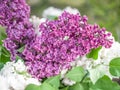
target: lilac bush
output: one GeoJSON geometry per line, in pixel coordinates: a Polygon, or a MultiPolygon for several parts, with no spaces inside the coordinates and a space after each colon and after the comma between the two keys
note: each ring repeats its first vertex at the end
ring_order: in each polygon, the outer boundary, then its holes
{"type": "Polygon", "coordinates": [[[111,34],[106,32],[105,28],[100,28],[99,25],[95,24],[94,25],[88,24],[86,16],[82,16],[78,13],[79,14],[71,14],[65,11],[59,16],[57,20],[46,21],[41,24],[40,25],[39,29],[41,33],[40,35],[36,35],[35,32],[33,25],[29,22],[30,9],[28,5],[25,2],[25,0],[2,0],[0,3],[0,23],[1,25],[6,27],[7,38],[4,42],[4,46],[11,52],[11,60],[15,60],[16,55],[19,55],[24,60],[27,67],[28,67],[28,71],[34,78],[38,78],[40,80],[44,78],[53,76],[58,75],[61,71],[62,70],[67,68],[71,68],[70,63],[75,60],[77,56],[83,56],[89,53],[92,49],[97,48],[103,45],[106,49],[107,48],[111,47],[112,43],[112,39],[108,38],[112,35],[111,34]],[[25,47],[22,53],[17,50],[24,46],[25,47]]]}

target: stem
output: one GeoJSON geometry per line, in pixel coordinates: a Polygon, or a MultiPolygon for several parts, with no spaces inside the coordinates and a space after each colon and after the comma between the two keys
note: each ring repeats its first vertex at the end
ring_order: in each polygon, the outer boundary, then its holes
{"type": "Polygon", "coordinates": [[[87,72],[84,76],[80,82],[81,83],[82,83],[89,73],[87,69],[87,72]]]}

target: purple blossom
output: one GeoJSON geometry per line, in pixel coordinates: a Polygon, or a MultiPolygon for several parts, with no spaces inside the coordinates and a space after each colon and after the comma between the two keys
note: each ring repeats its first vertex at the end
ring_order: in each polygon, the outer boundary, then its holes
{"type": "Polygon", "coordinates": [[[28,20],[30,13],[30,8],[26,3],[25,1],[27,0],[0,0],[0,24],[3,26],[8,26],[14,23],[16,23],[20,21],[28,20]]]}
{"type": "Polygon", "coordinates": [[[16,45],[11,39],[7,38],[4,40],[4,46],[8,48],[7,49],[11,52],[11,60],[15,60],[16,52],[17,45],[16,47],[16,45]]]}
{"type": "Polygon", "coordinates": [[[91,51],[91,49],[96,48],[100,47],[98,46],[103,46],[107,48],[111,47],[112,43],[112,39],[109,39],[109,38],[111,34],[110,33],[106,33],[105,28],[101,28],[97,25],[91,25],[87,23],[87,18],[88,17],[84,16],[83,17],[78,14],[71,14],[67,12],[65,12],[60,16],[59,15],[58,20],[51,21],[47,21],[43,23],[40,25],[40,29],[41,35],[36,37],[30,44],[31,45],[26,45],[26,46],[23,52],[24,57],[26,65],[29,67],[28,70],[33,76],[34,77],[40,79],[47,77],[54,76],[60,73],[61,70],[65,68],[70,68],[70,62],[74,61],[75,60],[77,56],[81,56],[85,55],[91,51]]]}
{"type": "Polygon", "coordinates": [[[29,22],[30,8],[26,3],[25,1],[27,0],[0,0],[0,25],[1,25],[5,27],[6,27],[7,38],[4,42],[5,47],[10,51],[11,55],[11,59],[14,60],[15,60],[16,54],[18,53],[17,49],[21,48],[21,46],[23,46],[25,44],[29,43],[34,37],[35,36],[34,31],[33,25],[29,22]],[[12,46],[14,43],[15,48],[11,48],[14,46],[12,46]],[[11,42],[13,43],[10,43],[11,42]]]}

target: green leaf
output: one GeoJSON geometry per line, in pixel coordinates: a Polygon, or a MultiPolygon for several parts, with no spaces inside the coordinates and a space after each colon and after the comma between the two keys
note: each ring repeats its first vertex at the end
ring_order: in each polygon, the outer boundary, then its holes
{"type": "Polygon", "coordinates": [[[53,20],[57,20],[59,18],[56,16],[52,16],[51,15],[47,16],[48,19],[53,20]]]}
{"type": "MultiPolygon", "coordinates": [[[[41,86],[40,84],[40,90],[58,90],[56,89],[49,84],[44,82],[41,86]]],[[[34,88],[34,90],[35,90],[35,89],[34,88]]]]}
{"type": "Polygon", "coordinates": [[[58,89],[60,85],[60,75],[52,77],[51,77],[44,81],[44,82],[48,83],[54,87],[54,88],[58,89]]]}
{"type": "Polygon", "coordinates": [[[67,87],[65,87],[59,90],[69,90],[69,89],[68,85],[67,87]]]}
{"type": "Polygon", "coordinates": [[[16,58],[16,62],[18,60],[22,60],[22,58],[21,57],[17,55],[16,58]]]}
{"type": "Polygon", "coordinates": [[[4,40],[6,37],[5,29],[4,28],[0,26],[0,44],[2,44],[1,40],[4,40]]]}
{"type": "Polygon", "coordinates": [[[23,46],[17,50],[19,51],[17,52],[23,52],[24,48],[26,47],[24,46],[23,46]]]}
{"type": "Polygon", "coordinates": [[[85,74],[85,72],[83,68],[81,67],[76,67],[74,68],[66,74],[66,77],[74,81],[79,82],[81,81],[85,74]]]}
{"type": "Polygon", "coordinates": [[[98,59],[98,55],[100,50],[102,47],[99,47],[95,49],[90,50],[92,51],[86,55],[88,59],[89,58],[94,58],[92,59],[97,60],[98,59]]]}
{"type": "Polygon", "coordinates": [[[0,61],[1,63],[5,63],[9,61],[10,61],[10,54],[5,48],[3,45],[3,41],[6,37],[5,29],[4,28],[0,26],[0,61]]]}
{"type": "Polygon", "coordinates": [[[106,72],[105,68],[104,70],[105,66],[103,65],[99,65],[93,68],[88,70],[90,75],[90,78],[93,84],[95,84],[96,81],[100,78],[104,76],[106,72]]]}
{"type": "Polygon", "coordinates": [[[110,73],[114,76],[120,76],[120,57],[118,58],[112,59],[109,65],[109,69],[110,73]]]}
{"type": "Polygon", "coordinates": [[[2,63],[0,63],[0,71],[4,66],[4,64],[2,63]]]}
{"type": "Polygon", "coordinates": [[[29,84],[25,89],[26,90],[57,90],[49,84],[47,83],[43,83],[40,85],[29,84]]]}
{"type": "Polygon", "coordinates": [[[90,90],[88,88],[90,87],[86,84],[82,84],[78,83],[74,85],[70,87],[69,86],[69,90],[90,90]]]}
{"type": "Polygon", "coordinates": [[[98,80],[95,84],[96,85],[92,85],[90,90],[120,90],[120,86],[115,82],[113,82],[108,76],[104,76],[98,80]]]}
{"type": "Polygon", "coordinates": [[[69,87],[69,90],[89,90],[89,83],[78,83],[74,85],[69,87]]]}
{"type": "Polygon", "coordinates": [[[41,90],[40,87],[40,86],[32,84],[30,84],[24,89],[27,90],[41,90]]]}
{"type": "Polygon", "coordinates": [[[1,52],[0,58],[0,62],[5,64],[6,62],[10,61],[10,57],[2,53],[1,52]]]}

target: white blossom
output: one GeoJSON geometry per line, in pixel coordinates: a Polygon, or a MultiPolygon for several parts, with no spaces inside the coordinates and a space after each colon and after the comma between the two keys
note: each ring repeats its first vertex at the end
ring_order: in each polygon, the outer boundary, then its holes
{"type": "Polygon", "coordinates": [[[41,35],[40,28],[39,27],[41,23],[46,21],[46,19],[45,18],[41,18],[41,20],[39,17],[33,16],[30,18],[30,21],[33,25],[35,32],[37,35],[41,35]]]}
{"type": "Polygon", "coordinates": [[[57,16],[61,15],[62,11],[61,9],[56,8],[52,7],[48,7],[48,8],[44,10],[42,15],[45,19],[46,18],[49,16],[57,16]]]}
{"type": "Polygon", "coordinates": [[[11,90],[9,88],[9,84],[7,82],[6,78],[4,78],[4,77],[0,75],[0,90],[11,90]]]}
{"type": "Polygon", "coordinates": [[[79,13],[80,14],[78,9],[74,8],[72,8],[69,6],[67,7],[63,9],[64,10],[53,7],[48,7],[48,8],[44,10],[42,15],[44,18],[48,18],[48,16],[57,16],[57,17],[61,15],[64,11],[66,11],[72,14],[76,14],[79,13]]]}
{"type": "Polygon", "coordinates": [[[67,73],[68,69],[63,69],[61,72],[61,79],[64,78],[66,73],[67,73]]]}
{"type": "Polygon", "coordinates": [[[74,8],[72,8],[69,6],[64,9],[62,10],[65,11],[66,11],[72,14],[75,14],[80,13],[78,9],[74,8]]]}
{"type": "Polygon", "coordinates": [[[71,86],[75,84],[76,82],[71,80],[67,78],[64,78],[62,81],[63,84],[66,85],[71,86]]]}
{"type": "MultiPolygon", "coordinates": [[[[20,60],[16,61],[18,62],[7,62],[1,70],[0,73],[0,77],[5,77],[3,78],[5,83],[5,87],[0,85],[0,88],[4,88],[7,87],[8,85],[8,89],[5,90],[23,90],[24,90],[27,85],[29,84],[33,84],[40,85],[40,83],[37,79],[30,77],[32,76],[27,73],[27,69],[23,62],[20,60]]],[[[2,89],[4,90],[6,89],[2,89]]]]}

